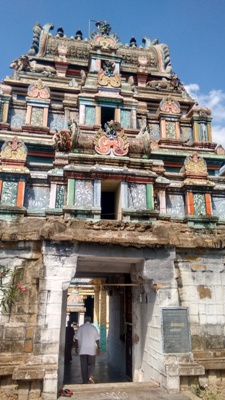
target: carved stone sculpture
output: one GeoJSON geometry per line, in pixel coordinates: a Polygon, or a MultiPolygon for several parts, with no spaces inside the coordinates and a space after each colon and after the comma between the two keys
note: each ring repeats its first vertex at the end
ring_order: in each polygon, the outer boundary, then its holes
{"type": "Polygon", "coordinates": [[[69,125],[71,139],[72,145],[72,149],[76,148],[76,144],[77,145],[80,133],[80,130],[76,121],[73,118],[72,122],[71,119],[68,123],[68,127],[69,125]]]}
{"type": "Polygon", "coordinates": [[[30,71],[33,72],[42,73],[48,76],[54,75],[58,74],[57,73],[56,69],[52,67],[47,65],[39,64],[35,61],[34,60],[29,62],[30,66],[30,71]]]}
{"type": "Polygon", "coordinates": [[[71,135],[69,130],[61,130],[59,133],[57,130],[53,137],[54,147],[57,150],[55,151],[63,152],[67,152],[71,151],[72,145],[71,135]]]}
{"type": "Polygon", "coordinates": [[[28,87],[28,91],[27,93],[28,97],[45,99],[49,99],[50,97],[50,89],[46,86],[43,83],[41,79],[38,79],[38,81],[28,87]]]}
{"type": "Polygon", "coordinates": [[[169,83],[167,79],[165,78],[160,79],[162,80],[152,80],[148,82],[147,81],[146,87],[150,87],[157,90],[162,89],[168,89],[169,87],[169,83]]]}
{"type": "Polygon", "coordinates": [[[1,161],[3,164],[7,162],[7,160],[10,160],[10,163],[14,163],[19,162],[23,164],[24,164],[25,161],[27,156],[27,149],[25,145],[20,141],[19,141],[17,137],[13,137],[12,141],[8,141],[3,144],[1,150],[0,157],[1,161]]]}
{"type": "Polygon", "coordinates": [[[14,69],[14,70],[19,72],[20,71],[30,71],[30,67],[29,58],[27,55],[22,55],[21,57],[16,59],[11,62],[10,67],[10,68],[14,69]]]}
{"type": "Polygon", "coordinates": [[[173,100],[171,96],[168,96],[166,99],[161,101],[160,104],[160,111],[171,114],[179,114],[180,112],[180,104],[178,102],[173,100]]]}
{"type": "Polygon", "coordinates": [[[187,176],[194,175],[198,175],[204,177],[208,176],[207,167],[206,161],[201,157],[199,157],[197,152],[193,152],[192,155],[193,156],[186,157],[185,161],[184,162],[184,170],[187,176]]]}
{"type": "Polygon", "coordinates": [[[116,156],[123,156],[127,154],[129,149],[129,145],[127,137],[124,132],[124,131],[116,133],[121,128],[119,122],[109,121],[105,127],[105,132],[101,130],[97,132],[94,139],[95,149],[98,154],[104,155],[108,155],[112,153],[116,156]]]}

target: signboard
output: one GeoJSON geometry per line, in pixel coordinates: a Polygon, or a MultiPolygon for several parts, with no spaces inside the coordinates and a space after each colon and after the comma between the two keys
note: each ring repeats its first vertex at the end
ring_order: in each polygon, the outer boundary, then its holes
{"type": "Polygon", "coordinates": [[[164,353],[179,353],[190,352],[192,351],[191,346],[191,342],[190,329],[188,315],[188,309],[181,307],[170,307],[162,309],[162,323],[163,345],[163,349],[164,353]]]}

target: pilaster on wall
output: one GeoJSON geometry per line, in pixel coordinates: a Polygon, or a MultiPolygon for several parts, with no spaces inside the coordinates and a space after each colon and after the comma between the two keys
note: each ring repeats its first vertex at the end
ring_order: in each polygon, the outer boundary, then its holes
{"type": "MultiPolygon", "coordinates": [[[[176,254],[174,249],[154,249],[144,261],[142,277],[146,280],[142,292],[138,302],[138,295],[137,290],[141,288],[135,288],[133,297],[137,300],[135,305],[133,301],[133,325],[134,329],[133,336],[135,337],[136,330],[139,330],[141,336],[137,338],[140,343],[134,344],[133,349],[136,360],[134,367],[134,377],[142,378],[141,374],[143,374],[145,381],[154,380],[169,389],[172,384],[171,382],[165,382],[166,372],[166,356],[163,352],[162,314],[161,307],[170,307],[179,306],[179,301],[176,277],[175,268],[175,260],[176,254]],[[140,361],[138,357],[138,353],[143,354],[142,360],[140,361]],[[141,362],[141,368],[138,363],[141,362]]],[[[175,384],[177,392],[179,389],[179,376],[177,375],[175,384]]]]}
{"type": "MultiPolygon", "coordinates": [[[[49,343],[51,350],[51,356],[55,355],[58,360],[57,371],[46,378],[48,382],[44,380],[43,385],[44,391],[47,391],[42,394],[44,396],[50,395],[49,399],[56,399],[58,388],[63,388],[64,355],[63,351],[64,347],[64,343],[65,335],[61,334],[60,338],[60,332],[65,331],[66,323],[66,294],[71,280],[76,273],[77,261],[76,245],[58,244],[54,244],[49,242],[45,242],[42,249],[44,270],[43,273],[43,278],[40,284],[40,296],[45,299],[45,306],[40,314],[38,323],[41,325],[40,334],[40,341],[42,342],[49,343]]],[[[44,347],[43,351],[46,356],[46,347],[44,347]]]]}

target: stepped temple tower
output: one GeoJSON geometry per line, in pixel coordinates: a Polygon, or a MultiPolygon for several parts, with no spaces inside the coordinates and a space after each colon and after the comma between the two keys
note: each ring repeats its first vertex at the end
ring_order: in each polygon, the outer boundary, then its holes
{"type": "Polygon", "coordinates": [[[56,400],[63,386],[65,331],[68,310],[75,310],[73,302],[79,301],[80,311],[85,312],[83,298],[77,288],[67,303],[69,291],[73,282],[88,279],[92,281],[93,319],[100,329],[102,351],[107,351],[110,364],[119,369],[132,382],[155,382],[171,392],[178,392],[197,382],[204,384],[224,382],[225,374],[225,178],[224,174],[225,152],[222,146],[213,142],[211,130],[211,110],[198,104],[190,97],[178,76],[172,70],[169,47],[158,40],[144,37],[139,45],[134,37],[124,45],[107,21],[99,21],[88,39],[84,38],[80,29],[69,39],[61,27],[54,33],[52,24],[34,24],[31,48],[27,52],[11,62],[12,73],[0,85],[0,327],[0,398],[15,400],[56,400]]]}

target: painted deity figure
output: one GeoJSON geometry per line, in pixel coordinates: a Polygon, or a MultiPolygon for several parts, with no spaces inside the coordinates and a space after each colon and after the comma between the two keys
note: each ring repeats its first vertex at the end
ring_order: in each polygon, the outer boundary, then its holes
{"type": "Polygon", "coordinates": [[[207,170],[207,166],[205,160],[201,157],[199,157],[197,152],[193,152],[192,154],[193,155],[186,158],[184,164],[184,169],[186,173],[186,174],[191,175],[189,174],[199,175],[203,176],[202,175],[206,176],[208,175],[207,170]]]}

